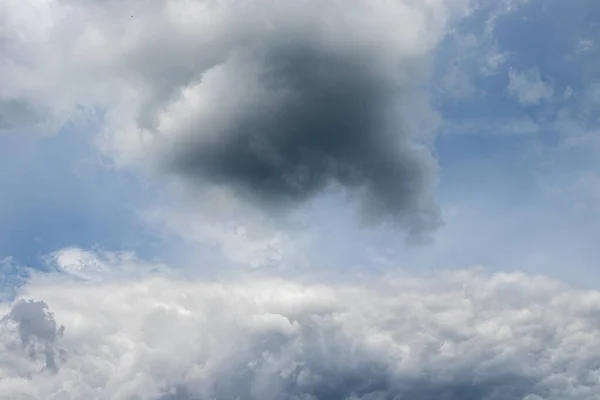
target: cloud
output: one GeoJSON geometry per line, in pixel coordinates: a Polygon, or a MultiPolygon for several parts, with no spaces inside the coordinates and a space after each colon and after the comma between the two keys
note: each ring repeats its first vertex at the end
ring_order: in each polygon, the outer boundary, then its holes
{"type": "MultiPolygon", "coordinates": [[[[189,90],[169,112],[177,131],[184,131],[189,138],[180,149],[175,149],[170,167],[177,173],[234,188],[235,194],[271,208],[288,203],[295,204],[312,197],[333,182],[345,187],[362,189],[365,208],[378,214],[390,214],[418,231],[437,224],[437,211],[430,197],[434,179],[433,158],[425,151],[420,151],[408,140],[413,132],[403,126],[409,96],[414,97],[419,95],[407,87],[413,83],[400,81],[397,65],[410,64],[412,60],[404,60],[393,53],[393,46],[388,52],[370,51],[371,40],[363,46],[340,43],[338,37],[362,27],[348,24],[337,29],[334,45],[327,44],[328,37],[306,38],[306,34],[275,32],[273,36],[262,40],[258,49],[243,50],[224,63],[207,72],[200,83],[189,90]],[[210,110],[194,114],[200,104],[205,103],[210,110]]],[[[347,40],[355,40],[349,34],[347,40]]]]}
{"type": "Polygon", "coordinates": [[[12,306],[2,305],[5,316],[0,331],[0,392],[13,399],[211,399],[387,399],[392,398],[477,400],[594,399],[600,389],[598,347],[600,339],[600,293],[578,290],[546,278],[517,273],[489,274],[474,269],[414,276],[400,271],[378,278],[363,277],[360,284],[345,278],[334,284],[302,282],[296,280],[251,276],[213,282],[158,274],[124,282],[108,278],[101,282],[83,284],[66,279],[34,278],[12,306]],[[46,342],[60,356],[53,371],[40,370],[39,363],[20,350],[24,333],[46,342]],[[57,324],[65,325],[61,335],[57,324]]]}
{"type": "MultiPolygon", "coordinates": [[[[37,361],[40,351],[44,356],[44,369],[54,372],[57,367],[54,345],[59,337],[63,335],[64,327],[62,326],[58,327],[52,314],[48,310],[47,304],[42,301],[33,301],[20,301],[15,304],[8,315],[4,317],[2,322],[5,324],[11,322],[15,324],[18,337],[20,341],[25,354],[33,361],[37,361]]],[[[59,354],[64,356],[64,352],[59,354]]],[[[8,347],[7,351],[10,352],[8,347]]]]}
{"type": "Polygon", "coordinates": [[[112,251],[90,251],[75,247],[68,247],[53,252],[44,257],[45,264],[52,270],[71,277],[77,280],[92,282],[101,281],[109,277],[112,279],[124,279],[143,276],[149,273],[164,271],[166,267],[162,264],[146,262],[138,259],[135,253],[123,251],[118,252],[112,251]]]}
{"type": "Polygon", "coordinates": [[[435,161],[427,146],[438,117],[430,109],[425,91],[429,58],[451,22],[465,13],[469,2],[354,1],[341,3],[336,1],[271,2],[267,1],[155,1],[141,8],[137,2],[68,2],[50,0],[39,6],[30,1],[8,1],[5,16],[7,51],[0,70],[9,83],[0,90],[0,108],[19,121],[3,119],[2,125],[14,130],[34,126],[55,129],[71,119],[77,110],[103,115],[104,129],[96,141],[118,164],[162,168],[201,183],[202,187],[213,184],[231,189],[235,196],[270,211],[276,206],[295,205],[318,194],[331,185],[340,185],[351,191],[370,221],[378,218],[398,220],[414,235],[437,228],[441,219],[433,194],[436,181],[435,161]]]}
{"type": "Polygon", "coordinates": [[[510,94],[518,99],[519,102],[526,105],[534,105],[552,98],[554,93],[553,87],[549,82],[545,82],[541,80],[539,69],[535,67],[525,72],[521,73],[509,69],[509,84],[508,89],[510,94]]]}
{"type": "Polygon", "coordinates": [[[438,58],[438,70],[435,77],[439,81],[439,85],[443,95],[452,101],[467,99],[472,96],[484,94],[489,88],[485,85],[486,81],[492,80],[503,71],[510,58],[510,53],[499,44],[497,36],[499,26],[504,22],[513,18],[513,14],[521,9],[530,0],[500,0],[493,2],[475,0],[471,2],[471,6],[465,18],[461,19],[453,29],[449,30],[442,43],[436,50],[436,58],[438,58]]]}

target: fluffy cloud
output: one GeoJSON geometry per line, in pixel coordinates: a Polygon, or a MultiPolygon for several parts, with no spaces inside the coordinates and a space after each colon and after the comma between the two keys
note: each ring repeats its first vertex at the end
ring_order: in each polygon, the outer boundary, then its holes
{"type": "Polygon", "coordinates": [[[173,399],[388,399],[392,398],[478,400],[594,399],[600,389],[600,358],[595,350],[600,342],[600,292],[577,290],[548,279],[516,273],[490,275],[474,270],[416,276],[400,272],[377,279],[363,279],[363,283],[321,284],[263,277],[248,277],[219,282],[193,280],[158,274],[122,282],[108,281],[84,284],[62,279],[35,278],[12,305],[2,304],[4,316],[0,329],[0,393],[10,399],[173,399]],[[46,369],[47,356],[32,355],[23,344],[34,339],[53,358],[56,368],[46,369]]]}
{"type": "MultiPolygon", "coordinates": [[[[422,196],[432,184],[432,161],[426,153],[421,154],[410,142],[411,129],[403,126],[408,118],[409,100],[413,101],[419,94],[411,89],[416,72],[411,71],[417,58],[402,53],[414,52],[413,44],[394,43],[404,32],[387,31],[393,26],[377,14],[350,24],[345,6],[331,12],[333,17],[324,28],[311,17],[306,28],[290,29],[298,21],[286,22],[286,28],[274,28],[273,33],[250,47],[236,51],[232,57],[204,74],[202,80],[191,88],[168,111],[163,130],[189,136],[182,149],[175,149],[170,168],[183,175],[232,187],[239,196],[271,207],[306,200],[334,181],[345,187],[364,189],[363,202],[370,211],[396,214],[401,219],[418,218],[408,226],[435,224],[430,198],[422,196]],[[378,20],[386,28],[379,32],[373,28],[378,20]],[[366,39],[356,32],[369,32],[366,39]]],[[[400,20],[404,15],[393,8],[387,11],[400,20]]]]}
{"type": "Polygon", "coordinates": [[[310,199],[332,184],[351,189],[368,217],[393,218],[415,234],[432,230],[439,224],[439,213],[433,197],[436,164],[426,145],[436,120],[422,87],[427,81],[428,59],[451,22],[467,10],[467,1],[442,1],[417,2],[396,0],[338,2],[309,0],[300,2],[238,1],[183,1],[157,0],[141,3],[133,1],[83,2],[50,0],[45,2],[11,0],[4,4],[2,40],[8,44],[0,68],[6,83],[0,89],[0,124],[6,129],[37,129],[51,131],[83,112],[103,115],[104,132],[98,140],[102,148],[119,163],[159,167],[204,185],[226,186],[237,197],[271,209],[310,199]]]}

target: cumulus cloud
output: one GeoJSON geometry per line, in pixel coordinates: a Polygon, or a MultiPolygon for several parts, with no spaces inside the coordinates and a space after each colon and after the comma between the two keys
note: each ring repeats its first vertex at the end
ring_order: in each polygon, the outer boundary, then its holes
{"type": "Polygon", "coordinates": [[[514,70],[509,70],[509,84],[508,89],[510,94],[518,99],[519,103],[534,105],[553,97],[554,91],[552,85],[548,82],[546,82],[541,79],[539,69],[535,67],[525,72],[520,73],[514,70]]]}
{"type": "Polygon", "coordinates": [[[347,280],[333,285],[272,278],[248,277],[214,283],[159,275],[126,282],[107,281],[84,285],[67,280],[34,279],[12,306],[2,305],[5,316],[0,329],[0,393],[10,399],[172,399],[389,399],[393,398],[467,400],[595,399],[600,389],[600,358],[595,350],[600,340],[600,292],[576,290],[553,280],[516,273],[485,274],[477,269],[417,276],[399,272],[378,279],[365,278],[360,285],[347,280]],[[26,334],[64,351],[54,371],[40,370],[34,359],[14,348],[26,334]],[[59,323],[64,325],[62,336],[57,329],[59,323]]]}
{"type": "Polygon", "coordinates": [[[427,80],[428,59],[451,22],[465,13],[469,2],[436,0],[427,2],[397,0],[337,2],[309,0],[300,2],[240,1],[189,1],[159,0],[141,3],[132,1],[82,2],[52,0],[41,3],[17,0],[5,2],[3,41],[8,43],[0,68],[6,82],[0,89],[1,126],[13,129],[28,127],[52,130],[72,118],[76,110],[102,114],[105,129],[97,142],[118,163],[161,167],[203,185],[222,185],[232,190],[235,196],[267,209],[294,204],[313,197],[332,184],[350,189],[368,216],[399,220],[411,232],[429,231],[439,224],[439,212],[434,200],[435,162],[426,144],[438,118],[430,109],[423,87],[427,80]]]}
{"type": "MultiPolygon", "coordinates": [[[[364,201],[369,209],[395,214],[401,219],[419,218],[421,225],[435,224],[436,212],[432,207],[429,190],[433,179],[433,161],[427,152],[419,152],[410,142],[410,128],[403,126],[402,104],[408,91],[412,98],[418,94],[405,88],[413,83],[401,78],[399,73],[413,62],[393,53],[393,48],[384,52],[374,47],[373,39],[363,45],[349,45],[350,41],[358,41],[349,33],[368,28],[342,21],[336,23],[342,25],[332,39],[326,36],[329,32],[320,33],[314,40],[304,30],[300,33],[275,32],[261,42],[258,49],[242,50],[224,63],[207,72],[200,83],[191,88],[171,110],[170,115],[178,131],[182,129],[189,132],[182,148],[175,150],[170,166],[174,171],[202,180],[234,187],[236,194],[272,207],[284,203],[296,203],[311,197],[334,181],[345,187],[365,189],[364,201]],[[210,110],[193,115],[199,106],[210,110]]],[[[379,42],[386,49],[389,44],[379,42]]]]}

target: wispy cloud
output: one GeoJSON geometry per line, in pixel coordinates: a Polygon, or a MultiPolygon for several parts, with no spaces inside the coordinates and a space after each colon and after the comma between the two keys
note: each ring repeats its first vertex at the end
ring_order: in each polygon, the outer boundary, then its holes
{"type": "Polygon", "coordinates": [[[509,70],[509,82],[508,89],[509,93],[517,98],[519,102],[525,105],[533,105],[538,104],[543,101],[551,99],[554,94],[554,90],[550,82],[544,81],[541,78],[540,73],[538,68],[533,68],[529,70],[521,73],[514,70],[509,70]]]}

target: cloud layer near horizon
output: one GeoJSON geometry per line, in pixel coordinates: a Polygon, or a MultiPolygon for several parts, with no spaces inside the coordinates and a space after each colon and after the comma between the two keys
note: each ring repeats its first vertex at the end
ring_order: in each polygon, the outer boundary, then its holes
{"type": "MultiPolygon", "coordinates": [[[[9,308],[3,305],[4,318],[0,327],[0,392],[12,399],[85,399],[138,400],[245,399],[390,399],[395,398],[465,400],[593,400],[600,389],[600,359],[595,349],[600,343],[600,292],[576,290],[553,280],[517,273],[489,275],[472,270],[420,275],[398,273],[357,283],[318,284],[275,278],[245,278],[214,283],[159,275],[83,284],[62,278],[36,277],[9,308]]],[[[89,254],[80,261],[79,270],[95,256],[89,254]]],[[[88,267],[97,272],[95,262],[88,267]]]]}
{"type": "Polygon", "coordinates": [[[53,132],[67,121],[101,113],[104,133],[97,139],[103,149],[119,164],[165,169],[202,186],[224,186],[236,197],[272,212],[275,206],[295,205],[318,194],[333,184],[348,189],[357,199],[365,221],[391,220],[401,223],[413,237],[431,231],[440,225],[440,214],[433,194],[436,182],[435,162],[427,145],[437,118],[430,108],[422,84],[426,84],[429,58],[451,22],[467,10],[467,1],[325,1],[279,2],[261,1],[162,1],[95,2],[49,1],[37,5],[29,1],[8,1],[4,24],[7,47],[0,68],[8,83],[0,88],[0,123],[4,130],[32,129],[53,132]]]}

